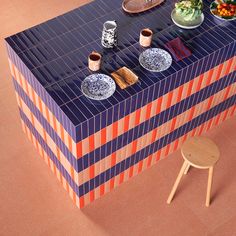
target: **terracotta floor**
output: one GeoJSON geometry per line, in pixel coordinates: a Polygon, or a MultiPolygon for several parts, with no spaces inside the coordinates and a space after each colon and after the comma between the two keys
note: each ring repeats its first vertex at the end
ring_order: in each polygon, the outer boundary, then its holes
{"type": "Polygon", "coordinates": [[[73,204],[67,194],[36,152],[21,130],[16,102],[7,62],[3,38],[7,36],[39,23],[45,20],[74,8],[85,3],[87,0],[49,0],[45,1],[33,0],[1,0],[0,9],[0,58],[0,138],[0,235],[22,235],[27,236],[50,235],[125,235],[198,236],[207,235],[232,236],[236,234],[236,116],[207,134],[219,145],[222,155],[215,171],[212,193],[212,204],[208,209],[204,206],[207,178],[207,171],[192,169],[180,184],[178,191],[171,205],[166,204],[167,197],[182,163],[182,159],[179,152],[175,153],[165,160],[126,183],[82,210],[78,210],[73,204]]]}

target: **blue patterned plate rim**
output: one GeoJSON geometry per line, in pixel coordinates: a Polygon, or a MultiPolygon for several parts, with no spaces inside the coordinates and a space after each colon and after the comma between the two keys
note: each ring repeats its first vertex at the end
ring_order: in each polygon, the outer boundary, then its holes
{"type": "Polygon", "coordinates": [[[112,96],[116,89],[116,85],[114,81],[110,76],[103,74],[99,73],[101,74],[93,74],[88,76],[82,81],[81,86],[81,90],[84,95],[88,98],[95,100],[103,100],[108,98],[111,96],[112,96]]]}
{"type": "Polygon", "coordinates": [[[172,62],[172,58],[171,56],[167,51],[160,48],[149,48],[140,54],[139,58],[139,62],[141,66],[149,71],[154,72],[161,72],[166,70],[171,66],[172,62]]]}

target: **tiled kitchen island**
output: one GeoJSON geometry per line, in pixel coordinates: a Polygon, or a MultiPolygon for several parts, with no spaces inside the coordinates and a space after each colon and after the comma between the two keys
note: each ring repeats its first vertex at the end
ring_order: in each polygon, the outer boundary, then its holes
{"type": "Polygon", "coordinates": [[[177,149],[188,137],[201,134],[236,113],[236,59],[235,55],[236,23],[232,21],[228,23],[216,20],[209,12],[209,1],[204,6],[205,21],[199,28],[192,30],[182,30],[173,24],[169,16],[174,6],[168,0],[159,7],[142,14],[130,15],[123,12],[121,8],[121,1],[97,0],[91,3],[12,36],[6,39],[10,66],[22,123],[23,130],[34,144],[43,158],[53,171],[78,207],[81,208],[152,165],[177,149]],[[87,68],[87,57],[94,49],[103,55],[102,73],[109,74],[124,65],[132,69],[139,77],[141,82],[125,90],[117,89],[113,96],[101,102],[87,99],[81,92],[81,81],[91,73],[87,68]],[[151,73],[139,66],[138,57],[144,49],[140,47],[138,42],[140,29],[147,27],[153,29],[155,34],[152,46],[162,48],[165,43],[176,37],[180,37],[185,44],[192,52],[191,56],[179,62],[174,61],[169,69],[160,73],[151,73]],[[118,24],[119,44],[115,50],[102,49],[101,38],[102,24],[107,20],[116,20],[118,24]]]}

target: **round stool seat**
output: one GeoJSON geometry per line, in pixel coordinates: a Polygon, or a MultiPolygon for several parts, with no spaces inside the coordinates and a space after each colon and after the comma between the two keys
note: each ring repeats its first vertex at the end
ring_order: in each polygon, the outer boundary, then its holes
{"type": "Polygon", "coordinates": [[[205,137],[193,137],[184,143],[181,149],[181,152],[184,159],[191,165],[195,167],[203,169],[212,167],[218,161],[220,154],[220,152],[216,144],[211,140],[205,137]]]}

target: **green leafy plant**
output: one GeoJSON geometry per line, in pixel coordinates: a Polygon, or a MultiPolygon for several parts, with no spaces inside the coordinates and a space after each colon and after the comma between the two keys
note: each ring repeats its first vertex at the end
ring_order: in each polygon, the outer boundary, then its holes
{"type": "Polygon", "coordinates": [[[201,16],[202,11],[203,7],[203,3],[202,0],[183,0],[181,1],[180,1],[175,4],[176,12],[177,15],[181,16],[181,18],[185,21],[192,21],[196,19],[201,16]]]}

